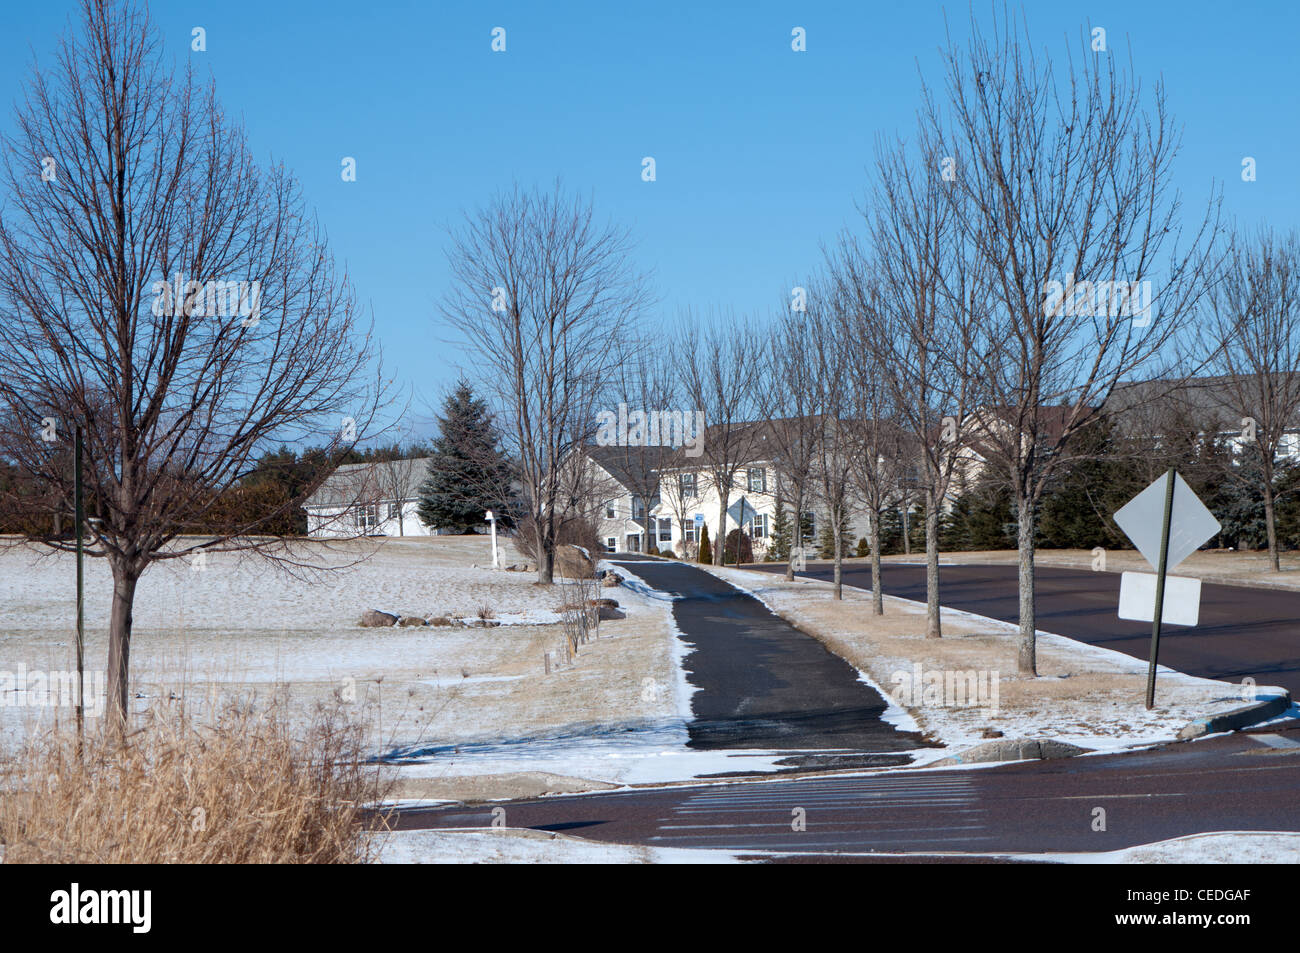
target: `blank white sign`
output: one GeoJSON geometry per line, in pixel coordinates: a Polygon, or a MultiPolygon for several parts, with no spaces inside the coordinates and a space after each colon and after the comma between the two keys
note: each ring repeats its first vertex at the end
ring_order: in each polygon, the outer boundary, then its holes
{"type": "MultiPolygon", "coordinates": [[[[1181,476],[1176,474],[1166,568],[1172,569],[1221,531],[1221,525],[1181,476]]],[[[1163,531],[1163,522],[1167,477],[1161,476],[1116,512],[1112,517],[1154,569],[1158,569],[1159,554],[1163,531]]]]}
{"type": "MultiPolygon", "coordinates": [[[[1201,579],[1166,575],[1162,619],[1162,624],[1193,626],[1198,625],[1201,579]]],[[[1156,584],[1157,578],[1156,574],[1125,571],[1122,575],[1118,614],[1120,619],[1150,622],[1154,621],[1156,584]]]]}

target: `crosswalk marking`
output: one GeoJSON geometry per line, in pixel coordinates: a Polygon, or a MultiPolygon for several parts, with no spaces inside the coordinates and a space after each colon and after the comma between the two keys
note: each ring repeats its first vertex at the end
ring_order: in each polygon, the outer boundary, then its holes
{"type": "Polygon", "coordinates": [[[1300,742],[1290,738],[1275,734],[1255,734],[1250,737],[1269,747],[1277,749],[1293,749],[1300,748],[1300,742]]]}

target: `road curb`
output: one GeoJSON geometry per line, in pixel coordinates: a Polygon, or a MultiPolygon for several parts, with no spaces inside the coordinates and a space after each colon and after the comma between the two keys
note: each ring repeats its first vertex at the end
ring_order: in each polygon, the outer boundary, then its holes
{"type": "Polygon", "coordinates": [[[930,763],[925,767],[942,767],[982,763],[992,763],[1031,760],[1046,760],[1077,756],[1090,750],[1064,742],[1050,739],[1036,739],[1014,738],[988,742],[970,747],[930,763]]]}
{"type": "Polygon", "coordinates": [[[1237,730],[1270,720],[1286,712],[1291,706],[1291,697],[1289,692],[1278,688],[1280,693],[1261,702],[1232,710],[1218,715],[1192,721],[1179,730],[1178,736],[1179,740],[1188,740],[1215,733],[1237,730]]]}

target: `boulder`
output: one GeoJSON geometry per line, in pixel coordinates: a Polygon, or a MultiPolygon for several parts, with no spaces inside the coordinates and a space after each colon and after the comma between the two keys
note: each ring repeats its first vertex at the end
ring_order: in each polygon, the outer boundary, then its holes
{"type": "Polygon", "coordinates": [[[400,616],[372,609],[364,613],[359,624],[363,627],[383,627],[392,626],[398,623],[400,616]]]}
{"type": "Polygon", "coordinates": [[[555,571],[557,575],[570,579],[591,578],[595,575],[595,565],[589,554],[581,548],[573,545],[563,545],[557,548],[555,556],[555,571]]]}
{"type": "Polygon", "coordinates": [[[397,624],[402,627],[425,626],[429,624],[424,618],[417,616],[402,616],[397,624]]]}
{"type": "Polygon", "coordinates": [[[602,580],[602,587],[611,588],[619,586],[623,581],[621,576],[616,573],[610,572],[605,574],[602,580]]]}

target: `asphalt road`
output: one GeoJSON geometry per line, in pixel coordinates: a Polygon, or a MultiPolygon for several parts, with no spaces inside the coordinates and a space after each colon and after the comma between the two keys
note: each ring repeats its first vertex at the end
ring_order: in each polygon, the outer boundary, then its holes
{"type": "Polygon", "coordinates": [[[819,642],[773,614],[762,603],[707,572],[685,564],[621,557],[616,560],[656,589],[681,596],[673,603],[674,621],[692,651],[683,660],[688,682],[698,689],[692,696],[693,719],[688,725],[690,747],[705,749],[766,749],[792,752],[782,763],[790,767],[832,767],[877,766],[908,763],[905,753],[927,744],[919,735],[899,731],[881,719],[887,704],[880,694],[860,680],[854,668],[819,642]]]}
{"type": "MultiPolygon", "coordinates": [[[[508,827],[561,832],[602,841],[734,851],[777,851],[824,859],[863,852],[956,853],[1102,852],[1207,831],[1300,831],[1300,727],[1224,736],[1121,754],[1021,763],[986,769],[893,771],[858,777],[823,777],[692,786],[512,802],[504,807],[508,827]]],[[[400,810],[393,819],[397,829],[489,827],[496,804],[400,810]]]]}
{"type": "MultiPolygon", "coordinates": [[[[1202,587],[1200,624],[1194,628],[1167,626],[1162,629],[1159,663],[1193,675],[1238,682],[1249,676],[1259,685],[1280,685],[1300,699],[1300,593],[1205,583],[1202,587]]],[[[1117,616],[1120,574],[1039,566],[1036,571],[1037,628],[1148,660],[1151,624],[1121,620],[1117,616]]],[[[943,605],[1010,622],[1018,621],[1017,568],[1013,565],[948,565],[940,567],[940,600],[943,605]]],[[[924,566],[886,563],[882,565],[882,588],[886,593],[920,601],[926,600],[924,566]]],[[[843,582],[869,590],[871,585],[869,566],[845,566],[843,582]]],[[[832,568],[817,566],[804,575],[821,579],[831,579],[832,568]]],[[[784,566],[762,564],[751,568],[784,572],[784,566]]]]}

